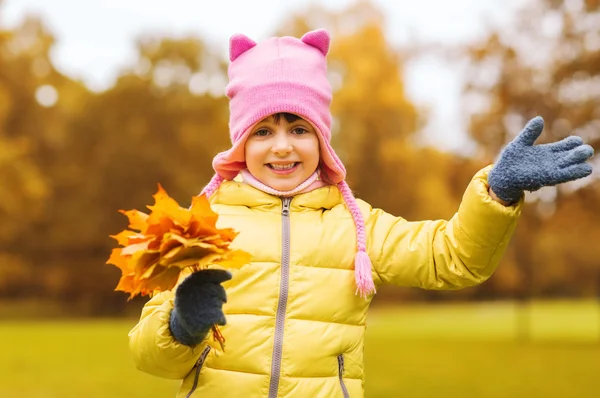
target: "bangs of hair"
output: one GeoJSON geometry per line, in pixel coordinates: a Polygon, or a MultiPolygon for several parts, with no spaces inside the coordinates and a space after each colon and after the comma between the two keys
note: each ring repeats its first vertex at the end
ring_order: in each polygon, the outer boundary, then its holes
{"type": "Polygon", "coordinates": [[[273,115],[273,120],[277,125],[280,121],[282,117],[289,123],[292,123],[302,118],[294,114],[288,113],[278,113],[273,115]]]}

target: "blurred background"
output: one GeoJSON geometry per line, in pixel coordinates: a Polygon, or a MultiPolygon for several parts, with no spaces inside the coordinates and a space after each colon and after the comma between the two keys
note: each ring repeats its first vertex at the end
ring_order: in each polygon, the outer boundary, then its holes
{"type": "MultiPolygon", "coordinates": [[[[259,41],[276,34],[300,35],[323,26],[331,31],[330,80],[333,86],[334,145],[348,168],[348,181],[359,197],[407,220],[450,218],[457,209],[466,186],[476,170],[493,162],[500,149],[536,114],[547,122],[540,144],[576,134],[600,150],[600,0],[454,1],[221,1],[208,6],[192,0],[75,2],[71,0],[0,0],[0,397],[167,397],[175,394],[179,382],[153,378],[136,370],[127,350],[127,332],[135,325],[145,298],[128,301],[125,293],[114,292],[121,271],[105,262],[116,243],[108,236],[126,228],[126,218],[117,210],[146,208],[159,184],[185,207],[209,180],[213,155],[228,147],[228,106],[225,94],[228,37],[240,31],[259,41]]],[[[366,397],[597,397],[600,367],[600,156],[593,175],[583,180],[528,194],[521,222],[497,273],[482,286],[451,292],[435,292],[385,286],[373,302],[366,346],[366,397]]]]}

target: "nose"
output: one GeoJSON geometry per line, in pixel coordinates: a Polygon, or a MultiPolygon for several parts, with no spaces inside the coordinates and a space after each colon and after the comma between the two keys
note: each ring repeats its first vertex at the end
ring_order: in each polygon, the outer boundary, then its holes
{"type": "Polygon", "coordinates": [[[293,152],[293,147],[291,139],[285,131],[280,131],[275,134],[273,145],[271,150],[275,154],[279,156],[286,156],[292,152],[293,152]]]}

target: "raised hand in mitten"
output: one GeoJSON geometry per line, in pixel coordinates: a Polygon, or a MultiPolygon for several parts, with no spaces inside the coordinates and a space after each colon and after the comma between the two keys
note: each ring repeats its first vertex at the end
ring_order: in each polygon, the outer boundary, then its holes
{"type": "Polygon", "coordinates": [[[540,135],[544,127],[544,120],[539,116],[530,120],[518,136],[503,149],[495,165],[489,173],[488,182],[491,189],[500,199],[510,203],[518,202],[524,191],[535,191],[545,186],[551,186],[585,177],[591,174],[593,168],[586,161],[595,153],[591,146],[583,144],[583,140],[577,136],[571,136],[557,142],[548,144],[534,145],[535,141],[540,135]]]}
{"type": "Polygon", "coordinates": [[[171,333],[176,340],[182,344],[192,346],[201,342],[214,325],[226,325],[226,320],[221,306],[227,301],[225,290],[221,283],[231,279],[232,275],[227,271],[215,269],[196,271],[186,278],[177,288],[175,296],[174,308],[171,312],[169,325],[171,333]]]}

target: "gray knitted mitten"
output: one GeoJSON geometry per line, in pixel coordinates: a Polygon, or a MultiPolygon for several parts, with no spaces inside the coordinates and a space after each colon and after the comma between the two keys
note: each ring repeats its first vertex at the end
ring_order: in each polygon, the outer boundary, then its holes
{"type": "Polygon", "coordinates": [[[177,288],[175,296],[174,309],[171,311],[169,325],[171,333],[176,340],[184,345],[193,346],[201,342],[211,329],[213,325],[226,325],[226,319],[221,306],[227,301],[225,289],[220,284],[231,279],[232,275],[227,271],[215,269],[196,271],[186,278],[177,288]]]}
{"type": "Polygon", "coordinates": [[[533,144],[540,135],[544,127],[544,120],[539,116],[530,120],[520,134],[502,150],[496,164],[489,173],[488,180],[490,187],[499,198],[507,202],[513,203],[519,201],[524,191],[535,191],[545,186],[551,186],[585,177],[591,174],[592,166],[585,161],[595,154],[591,146],[583,144],[583,140],[577,136],[571,136],[554,143],[535,145],[533,144]]]}

